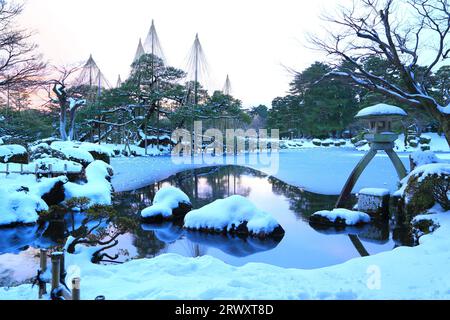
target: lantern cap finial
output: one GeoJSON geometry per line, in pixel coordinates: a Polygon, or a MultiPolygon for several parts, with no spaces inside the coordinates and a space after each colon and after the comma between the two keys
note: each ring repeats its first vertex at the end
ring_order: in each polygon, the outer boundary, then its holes
{"type": "Polygon", "coordinates": [[[378,104],[373,106],[365,108],[359,111],[355,118],[364,119],[382,117],[390,117],[394,118],[407,116],[407,113],[401,108],[392,105],[384,104],[378,104]]]}

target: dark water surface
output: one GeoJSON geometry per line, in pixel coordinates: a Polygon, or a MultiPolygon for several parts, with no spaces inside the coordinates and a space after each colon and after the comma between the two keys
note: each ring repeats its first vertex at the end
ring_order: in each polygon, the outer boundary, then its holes
{"type": "MultiPolygon", "coordinates": [[[[211,255],[231,265],[239,266],[251,262],[261,262],[291,268],[313,269],[341,263],[353,258],[360,257],[361,248],[354,244],[348,235],[357,234],[361,244],[368,253],[373,254],[390,250],[402,244],[402,230],[396,229],[387,222],[368,225],[362,228],[349,228],[339,231],[333,229],[315,230],[308,222],[309,215],[319,210],[331,209],[336,201],[337,197],[310,193],[289,185],[250,169],[239,167],[226,167],[192,170],[180,173],[166,180],[136,191],[115,194],[114,205],[118,213],[138,219],[139,211],[150,205],[155,193],[163,186],[171,185],[182,189],[190,198],[195,209],[215,201],[235,194],[245,196],[263,210],[273,215],[287,232],[281,241],[263,240],[252,238],[243,239],[229,236],[205,234],[183,230],[181,226],[170,223],[153,225],[138,223],[138,227],[131,232],[120,236],[118,245],[107,251],[112,254],[120,253],[119,261],[125,261],[129,259],[150,258],[165,253],[177,253],[184,256],[193,257],[205,255],[211,255]]],[[[0,229],[0,286],[22,281],[36,272],[38,262],[36,249],[43,247],[50,248],[65,241],[64,234],[79,226],[84,217],[83,213],[67,214],[65,221],[5,229],[0,229]],[[35,270],[29,270],[31,265],[36,265],[35,270]]]]}

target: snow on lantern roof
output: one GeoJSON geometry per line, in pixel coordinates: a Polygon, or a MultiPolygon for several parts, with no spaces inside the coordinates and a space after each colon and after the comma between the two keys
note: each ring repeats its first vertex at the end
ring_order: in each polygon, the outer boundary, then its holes
{"type": "Polygon", "coordinates": [[[402,109],[398,107],[392,105],[384,104],[378,104],[373,106],[365,108],[359,111],[357,115],[354,117],[359,118],[377,117],[384,116],[407,116],[407,113],[402,109]]]}

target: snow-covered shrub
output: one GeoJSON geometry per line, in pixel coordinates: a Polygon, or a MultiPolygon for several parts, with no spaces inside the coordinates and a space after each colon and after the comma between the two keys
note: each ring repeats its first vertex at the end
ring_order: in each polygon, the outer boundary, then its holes
{"type": "Polygon", "coordinates": [[[414,216],[422,213],[431,208],[437,203],[445,210],[450,210],[450,164],[446,163],[434,163],[420,166],[413,170],[402,182],[403,186],[400,191],[403,197],[404,205],[406,211],[409,215],[414,216]]]}
{"type": "Polygon", "coordinates": [[[409,145],[413,148],[417,148],[419,146],[419,142],[418,140],[414,138],[415,139],[412,139],[408,141],[409,145]]]}
{"type": "Polygon", "coordinates": [[[359,142],[354,143],[354,146],[358,148],[364,146],[368,144],[368,141],[364,139],[362,140],[357,141],[359,142]]]}
{"type": "Polygon", "coordinates": [[[317,146],[321,146],[322,145],[322,141],[319,139],[313,139],[312,141],[313,145],[317,146]]]}
{"type": "Polygon", "coordinates": [[[332,143],[333,145],[333,141],[327,139],[327,140],[322,141],[322,146],[327,147],[329,147],[332,143]]]}
{"type": "Polygon", "coordinates": [[[67,160],[67,157],[60,151],[52,148],[46,143],[41,143],[30,147],[30,161],[34,161],[38,159],[53,158],[55,158],[63,160],[67,160]]]}
{"type": "Polygon", "coordinates": [[[431,149],[430,145],[421,145],[421,149],[422,151],[426,151],[431,150],[431,149]]]}
{"type": "Polygon", "coordinates": [[[271,215],[259,209],[249,200],[241,196],[235,195],[228,198],[217,200],[199,209],[189,212],[184,219],[184,228],[206,232],[227,233],[243,236],[256,236],[260,238],[272,237],[280,237],[284,235],[284,230],[271,215]]]}
{"type": "Polygon", "coordinates": [[[359,225],[370,222],[371,219],[369,215],[363,212],[355,211],[339,208],[331,211],[325,210],[316,212],[310,217],[310,221],[312,224],[337,225],[344,226],[348,225],[350,226],[359,225]]]}
{"type": "Polygon", "coordinates": [[[390,193],[388,189],[376,188],[365,188],[359,191],[358,198],[358,203],[357,208],[359,210],[372,215],[382,216],[386,216],[389,211],[389,207],[390,193]]]}
{"type": "Polygon", "coordinates": [[[154,198],[152,206],[151,206],[141,211],[141,218],[148,220],[165,220],[178,218],[183,217],[189,212],[192,208],[191,202],[189,198],[184,192],[177,188],[169,186],[170,187],[164,187],[157,192],[154,198]]]}
{"type": "Polygon", "coordinates": [[[414,243],[419,244],[419,240],[422,236],[433,232],[440,227],[434,220],[429,218],[428,219],[426,215],[422,216],[418,216],[413,219],[411,223],[411,231],[414,243]]]}
{"type": "Polygon", "coordinates": [[[63,153],[67,159],[79,163],[85,168],[94,161],[93,156],[87,151],[81,148],[73,142],[68,141],[60,142],[54,142],[51,144],[51,148],[55,149],[63,153]]]}
{"type": "Polygon", "coordinates": [[[430,144],[432,139],[428,136],[423,135],[419,137],[419,143],[422,145],[428,145],[430,144]]]}
{"type": "Polygon", "coordinates": [[[28,153],[25,147],[24,147],[20,145],[1,145],[0,148],[0,163],[15,163],[28,164],[29,160],[28,153]]]}
{"type": "Polygon", "coordinates": [[[417,167],[428,164],[437,163],[441,162],[440,161],[433,152],[428,150],[429,151],[419,151],[413,152],[410,156],[410,164],[411,170],[413,170],[417,167]]]}
{"type": "Polygon", "coordinates": [[[26,190],[11,192],[0,187],[0,226],[16,224],[28,224],[35,223],[38,218],[38,213],[49,209],[47,205],[38,195],[26,192],[26,190]]]}

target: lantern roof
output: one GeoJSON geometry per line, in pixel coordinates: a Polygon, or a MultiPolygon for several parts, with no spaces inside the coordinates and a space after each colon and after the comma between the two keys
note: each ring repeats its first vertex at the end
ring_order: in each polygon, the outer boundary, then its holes
{"type": "Polygon", "coordinates": [[[355,118],[365,119],[374,118],[385,117],[389,117],[394,118],[407,116],[407,113],[401,108],[392,105],[384,104],[378,104],[373,106],[365,108],[359,111],[355,118]]]}

